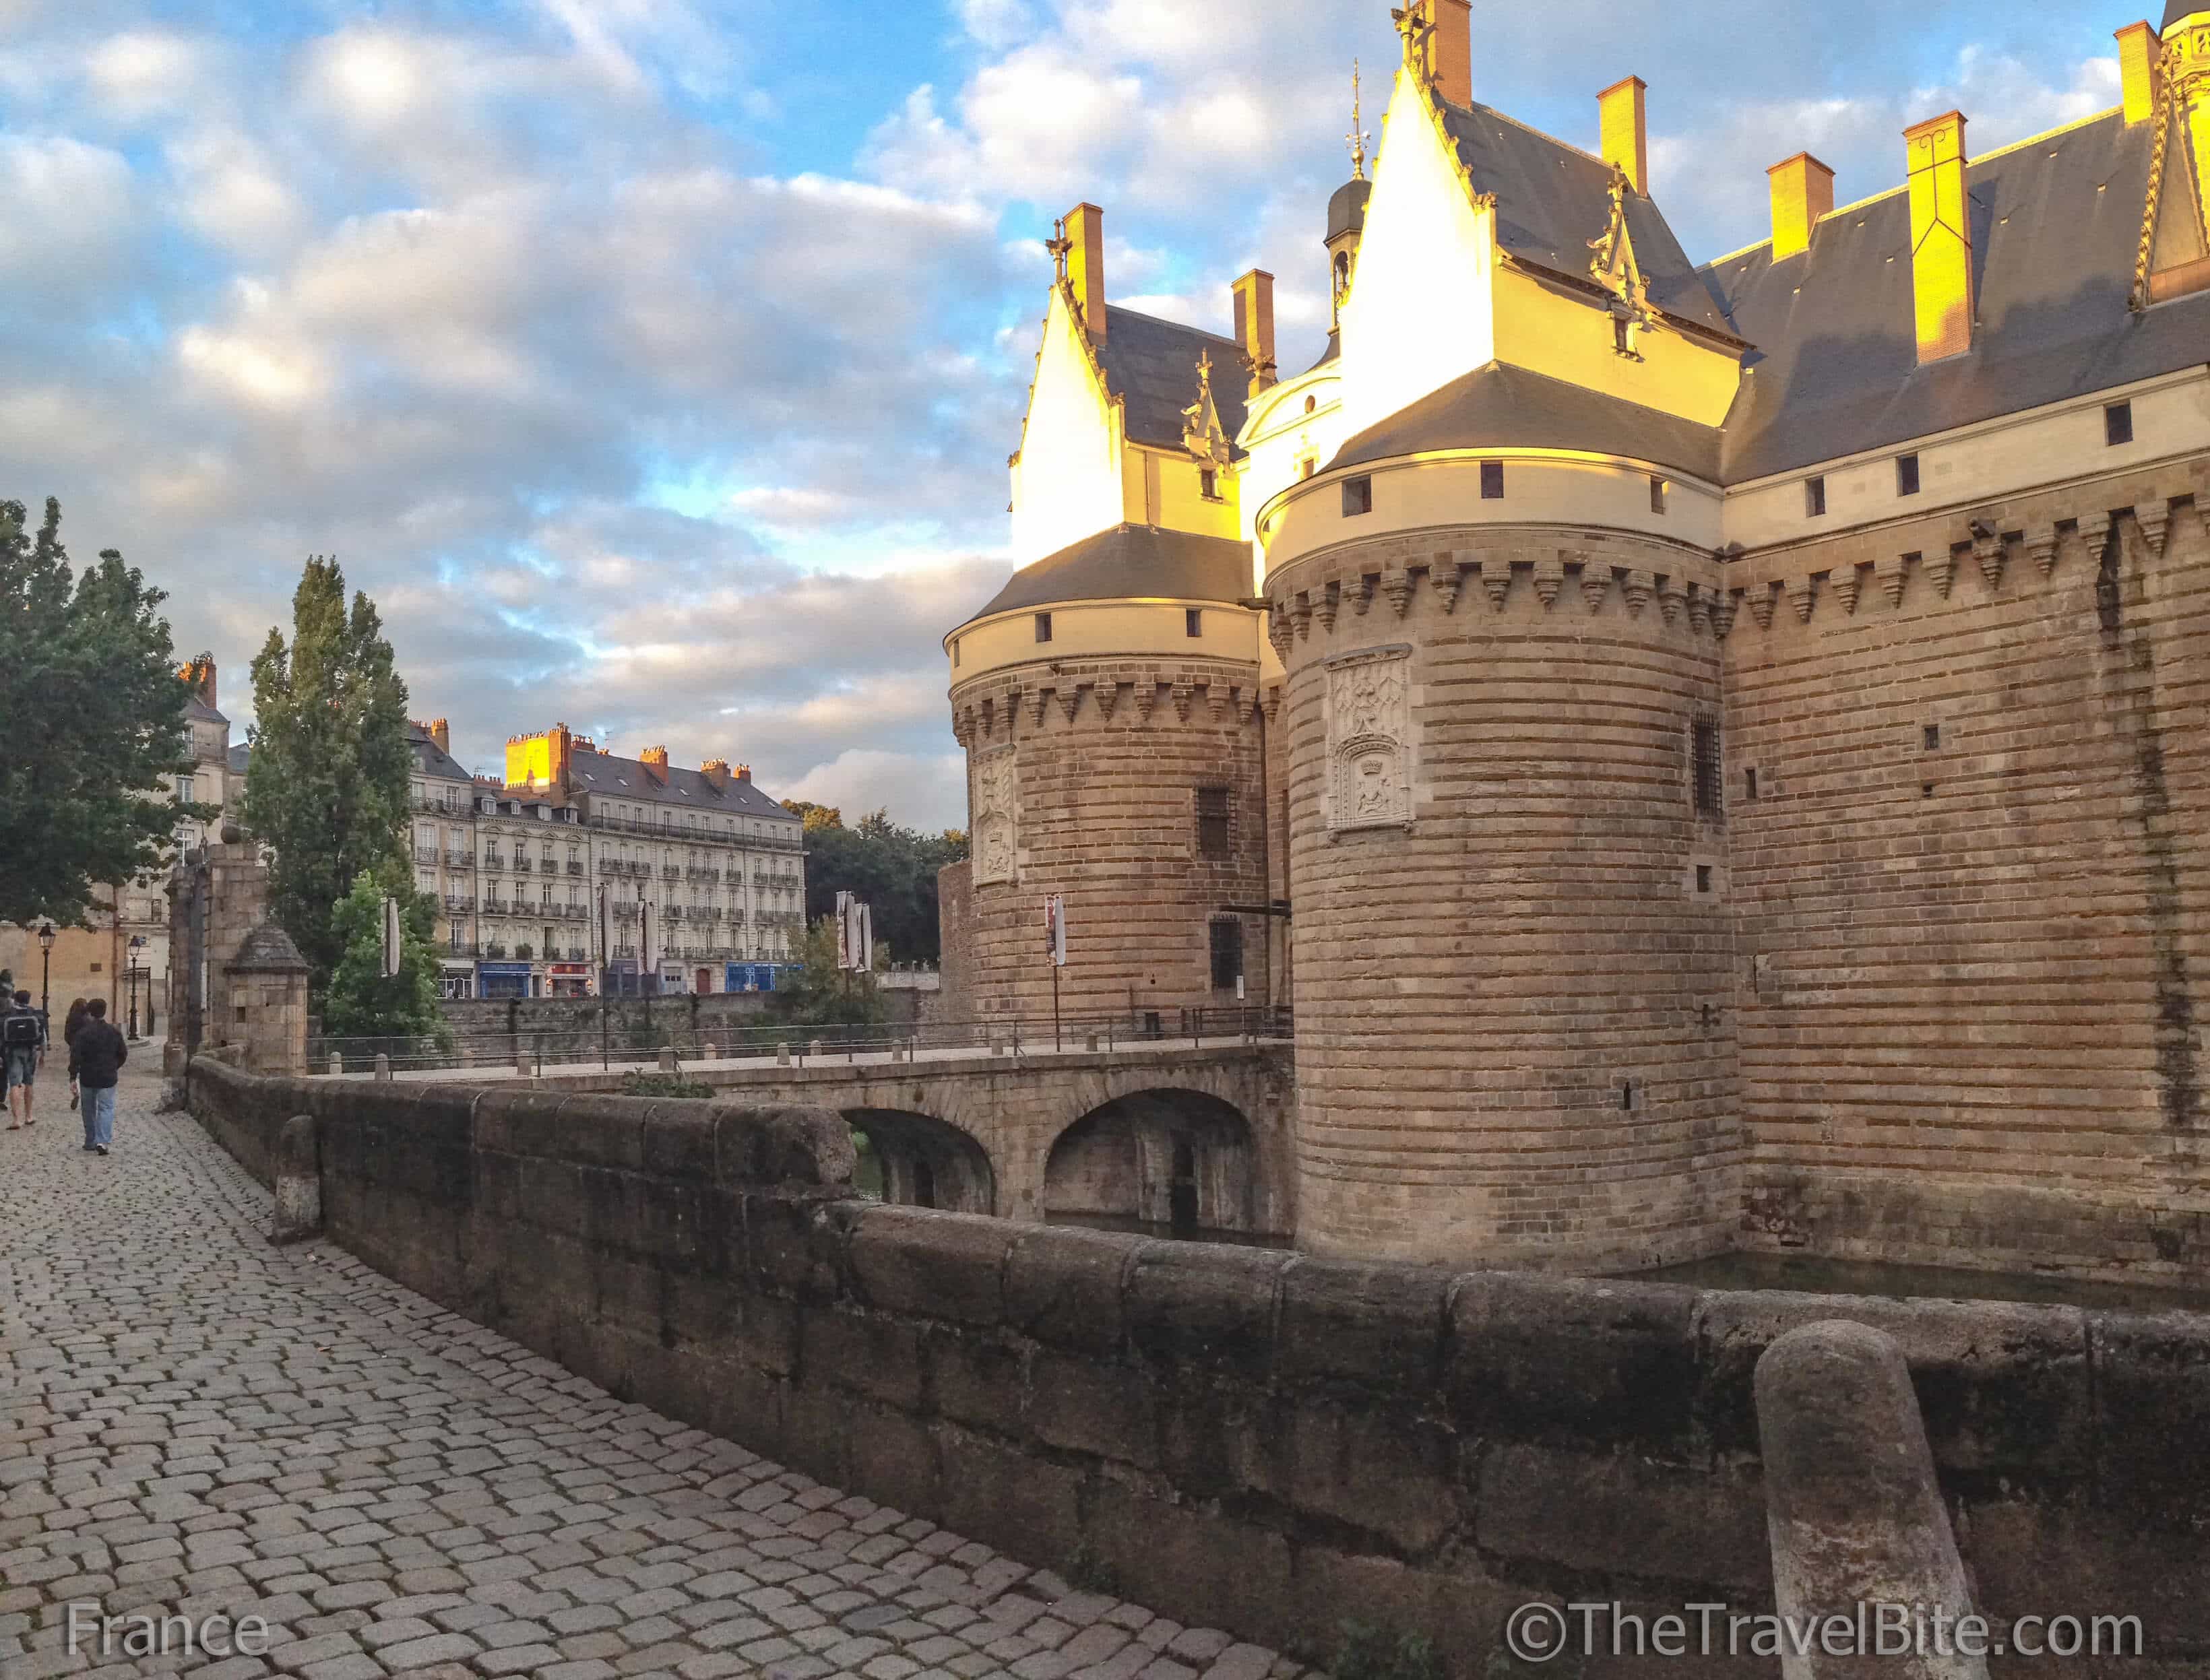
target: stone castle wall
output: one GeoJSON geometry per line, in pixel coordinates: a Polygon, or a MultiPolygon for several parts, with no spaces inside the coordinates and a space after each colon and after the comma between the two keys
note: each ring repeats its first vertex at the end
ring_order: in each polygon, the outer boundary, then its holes
{"type": "MultiPolygon", "coordinates": [[[[1234,988],[1212,987],[1209,924],[1228,905],[1258,906],[1265,899],[1261,702],[1254,665],[1215,659],[1069,659],[1054,670],[1031,665],[978,679],[953,690],[954,726],[968,755],[973,851],[958,986],[976,1020],[1015,1015],[1048,1022],[1054,1005],[1042,917],[1047,894],[1064,894],[1071,936],[1059,995],[1065,1019],[1164,1011],[1168,1023],[1183,1007],[1235,1004],[1234,988]],[[1225,788],[1230,806],[1229,855],[1216,860],[1199,852],[1199,789],[1225,788]]],[[[1246,999],[1259,1003],[1267,997],[1265,918],[1241,916],[1246,999]]]]}
{"type": "Polygon", "coordinates": [[[2210,838],[2210,670],[2202,651],[2210,625],[2210,476],[2199,463],[2089,482],[1983,510],[1980,535],[1956,515],[1742,559],[1730,571],[1747,605],[1727,645],[1730,897],[1736,918],[1742,1113],[1755,1143],[1746,1188],[1744,1241],[1861,1257],[2201,1276],[2210,1262],[2201,1048],[2210,838]]]}
{"type": "Polygon", "coordinates": [[[1289,673],[1281,722],[1289,758],[1290,875],[1295,891],[1301,1246],[1432,1261],[1510,1255],[1561,1265],[1625,1267],[1658,1263],[1724,1247],[1736,1224],[1742,1144],[1733,1078],[1732,931],[1724,907],[1724,831],[1694,813],[1691,726],[1720,717],[1715,562],[1700,551],[1626,535],[1489,527],[1347,544],[1299,560],[1269,578],[1272,636],[1289,673]]]}
{"type": "MultiPolygon", "coordinates": [[[[1500,1623],[1525,1601],[1612,1602],[1646,1617],[1707,1602],[1748,1615],[1772,1608],[1752,1374],[1763,1349],[1796,1325],[1842,1314],[1893,1334],[1907,1355],[1960,1547],[1987,1614],[2140,1615],[2153,1673],[2194,1672],[2210,1653],[2210,1332],[2201,1317],[1954,1302],[1897,1303],[1360,1264],[887,1207],[852,1198],[849,1137],[826,1111],[252,1076],[201,1057],[189,1075],[193,1112],[240,1160],[265,1175],[288,1116],[314,1117],[321,1201],[330,1237],[390,1276],[629,1398],[1035,1563],[1084,1574],[1172,1616],[1325,1659],[1349,1618],[1431,1637],[1449,1674],[1501,1674],[1500,1623]]],[[[1697,1675],[1768,1674],[1770,1662],[1688,1662],[1697,1675]]],[[[2104,1670],[2085,1660],[2035,1665],[2058,1677],[2104,1670]]]]}

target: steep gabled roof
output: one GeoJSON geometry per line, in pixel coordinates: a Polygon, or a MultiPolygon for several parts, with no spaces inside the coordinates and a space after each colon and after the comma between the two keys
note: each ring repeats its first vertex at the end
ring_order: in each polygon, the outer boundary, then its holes
{"type": "Polygon", "coordinates": [[[414,753],[419,770],[430,779],[462,782],[473,785],[474,778],[426,732],[409,725],[409,743],[414,753]]]}
{"type": "Polygon", "coordinates": [[[1124,524],[1085,538],[1019,570],[969,623],[999,613],[1081,601],[1146,598],[1232,603],[1248,598],[1253,588],[1252,550],[1247,543],[1154,527],[1124,524]]]}
{"type": "Polygon", "coordinates": [[[1769,244],[1723,259],[1705,270],[1739,334],[1757,346],[1725,425],[1724,478],[1730,483],[1775,474],[2210,362],[2210,292],[2193,294],[2135,314],[2128,306],[2146,195],[2153,123],[2128,126],[2116,111],[1991,154],[1968,167],[1978,298],[1973,348],[1923,368],[1917,361],[1907,193],[1898,190],[1837,212],[1819,223],[1808,251],[1775,265],[1769,244]]]}
{"type": "MultiPolygon", "coordinates": [[[[1552,270],[1582,277],[1589,272],[1591,242],[1602,236],[1611,221],[1611,167],[1598,159],[1482,105],[1462,108],[1437,100],[1443,126],[1474,192],[1494,197],[1496,240],[1507,255],[1552,270]]],[[[1690,262],[1654,202],[1631,191],[1626,200],[1627,224],[1651,304],[1680,320],[1733,335],[1706,281],[1690,262]]]]}
{"type": "Polygon", "coordinates": [[[1328,466],[1331,471],[1430,450],[1522,448],[1582,450],[1613,455],[1716,481],[1720,469],[1720,431],[1565,381],[1502,363],[1491,361],[1348,440],[1328,466]]]}
{"type": "Polygon", "coordinates": [[[1247,381],[1241,346],[1234,340],[1162,320],[1118,305],[1108,304],[1108,337],[1093,350],[1106,378],[1108,394],[1125,401],[1125,433],[1130,441],[1177,450],[1183,449],[1184,411],[1198,399],[1198,364],[1201,355],[1209,354],[1214,368],[1213,391],[1223,431],[1233,440],[1245,419],[1247,381]]]}
{"type": "Polygon", "coordinates": [[[569,757],[570,776],[576,792],[687,808],[725,815],[779,817],[795,823],[800,820],[751,781],[733,776],[719,786],[700,770],[655,765],[649,773],[642,761],[578,748],[569,757]]]}

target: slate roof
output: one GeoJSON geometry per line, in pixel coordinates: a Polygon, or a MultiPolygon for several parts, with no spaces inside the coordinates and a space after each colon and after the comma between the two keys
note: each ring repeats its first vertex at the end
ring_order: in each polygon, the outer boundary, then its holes
{"type": "Polygon", "coordinates": [[[251,930],[226,967],[228,972],[306,972],[308,967],[292,937],[272,918],[251,930]]]}
{"type": "MultiPolygon", "coordinates": [[[[1588,274],[1592,241],[1603,237],[1611,221],[1611,167],[1597,158],[1481,105],[1464,108],[1445,104],[1444,126],[1472,178],[1474,191],[1495,195],[1498,243],[1511,255],[1577,277],[1588,274]]],[[[1672,316],[1722,333],[1733,333],[1704,277],[1695,269],[1654,202],[1632,191],[1626,199],[1627,225],[1651,302],[1672,316]]]]}
{"type": "Polygon", "coordinates": [[[1331,470],[1431,449],[1507,448],[1587,449],[1613,454],[1716,481],[1721,467],[1721,431],[1581,386],[1500,362],[1490,362],[1348,440],[1329,465],[1331,470]]]}
{"type": "Polygon", "coordinates": [[[2169,0],[2160,28],[2166,29],[2193,12],[2205,9],[2204,0],[2169,0]]]}
{"type": "Polygon", "coordinates": [[[1342,234],[1362,231],[1366,211],[1372,190],[1372,182],[1362,178],[1346,183],[1334,192],[1329,205],[1325,243],[1331,243],[1342,234]]]}
{"type": "Polygon", "coordinates": [[[1038,609],[1063,603],[1128,598],[1157,598],[1235,603],[1251,597],[1254,589],[1252,549],[1243,541],[1202,536],[1156,527],[1122,525],[1080,540],[1023,569],[969,623],[1000,612],[1038,609]]]}
{"type": "Polygon", "coordinates": [[[463,782],[473,786],[474,777],[450,755],[439,747],[426,731],[420,731],[409,725],[409,740],[420,771],[429,779],[463,782]]]}
{"type": "Polygon", "coordinates": [[[250,744],[239,744],[232,746],[228,752],[228,765],[231,771],[241,776],[247,773],[251,751],[250,744]]]}
{"type": "Polygon", "coordinates": [[[1756,346],[1725,425],[1724,477],[1730,483],[1767,476],[2210,361],[2210,292],[2192,294],[2133,315],[2127,305],[2145,200],[2153,123],[2128,128],[2116,111],[1992,155],[1968,167],[1979,322],[1971,352],[1923,368],[1917,364],[1906,192],[1897,191],[1836,213],[1818,225],[1808,251],[1775,265],[1769,244],[1722,260],[1705,270],[1736,331],[1756,346]]]}
{"type": "Polygon", "coordinates": [[[578,748],[570,756],[570,778],[576,792],[709,811],[722,815],[776,817],[798,826],[801,821],[752,782],[738,780],[733,774],[725,785],[718,786],[700,771],[675,766],[658,767],[649,774],[641,761],[578,748]]]}
{"type": "Polygon", "coordinates": [[[1125,400],[1126,432],[1131,441],[1176,449],[1183,449],[1184,411],[1196,403],[1199,394],[1198,363],[1201,353],[1209,352],[1212,364],[1212,391],[1224,434],[1232,443],[1244,423],[1248,377],[1237,341],[1108,304],[1106,340],[1094,348],[1111,394],[1125,400]]]}
{"type": "Polygon", "coordinates": [[[196,722],[204,721],[228,724],[230,720],[220,711],[208,705],[196,691],[188,701],[187,717],[189,720],[196,722]]]}

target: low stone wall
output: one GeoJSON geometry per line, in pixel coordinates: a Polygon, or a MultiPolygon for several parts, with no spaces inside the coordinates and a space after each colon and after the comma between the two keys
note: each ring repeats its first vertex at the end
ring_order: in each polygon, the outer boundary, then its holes
{"type": "MultiPolygon", "coordinates": [[[[599,1025],[599,998],[446,999],[440,1004],[445,1018],[457,1033],[474,1035],[510,1032],[597,1032],[599,1025]]],[[[649,1018],[662,1032],[675,1027],[686,1032],[694,1020],[702,1026],[752,1026],[764,1019],[769,994],[737,992],[706,995],[657,997],[650,1001],[649,1018]]],[[[619,1042],[631,1031],[643,1032],[649,1018],[645,1000],[641,997],[610,998],[611,1031],[619,1042]]]]}
{"type": "MultiPolygon", "coordinates": [[[[1988,1304],[1909,1304],[1324,1262],[1286,1253],[1176,1243],[877,1205],[852,1198],[849,1135],[831,1112],[528,1091],[263,1079],[202,1059],[188,1078],[193,1111],[251,1169],[263,1171],[285,1116],[315,1117],[329,1234],[384,1272],[613,1390],[855,1490],[1189,1620],[1325,1656],[1346,1617],[1428,1632],[1457,1674],[1489,1674],[1502,1616],[1529,1599],[1617,1601],[1651,1614],[1701,1602],[1769,1610],[1772,1595],[1751,1378],[1759,1353],[1791,1327],[1841,1315],[1888,1330],[1905,1349],[1964,1556],[1990,1614],[2139,1614],[2153,1654],[2177,1665],[2210,1656],[2210,1318],[1988,1304]]],[[[1770,1674],[1769,1662],[1692,1662],[1697,1675],[1770,1674]]],[[[2100,1671],[2045,1660],[2037,1675],[2100,1671]]],[[[1632,1663],[1556,1672],[1647,1672],[1632,1663]]]]}

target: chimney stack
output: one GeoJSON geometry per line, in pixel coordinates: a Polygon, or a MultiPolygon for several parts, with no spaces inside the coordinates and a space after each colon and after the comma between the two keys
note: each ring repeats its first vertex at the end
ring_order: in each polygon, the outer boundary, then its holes
{"type": "Polygon", "coordinates": [[[1419,68],[1423,79],[1449,104],[1464,108],[1472,105],[1470,51],[1470,0],[1410,0],[1410,15],[1422,31],[1419,48],[1419,68]]]}
{"type": "Polygon", "coordinates": [[[1971,237],[1966,185],[1965,117],[1953,111],[1905,129],[1914,306],[1918,361],[1923,364],[1965,352],[1971,347],[1974,310],[1971,237]]]}
{"type": "Polygon", "coordinates": [[[1808,249],[1814,228],[1833,209],[1833,171],[1807,152],[1802,152],[1768,169],[1772,226],[1772,259],[1776,263],[1808,249]]]}
{"type": "Polygon", "coordinates": [[[2124,123],[2129,128],[2153,116],[2161,78],[2161,44],[2153,27],[2145,21],[2129,24],[2116,33],[2121,66],[2124,123]]]}
{"type": "Polygon", "coordinates": [[[663,745],[645,748],[640,750],[638,756],[640,764],[663,786],[668,780],[668,751],[663,745]]]}
{"type": "Polygon", "coordinates": [[[449,722],[444,717],[432,720],[428,732],[430,737],[440,751],[450,754],[450,743],[449,722]]]}
{"type": "Polygon", "coordinates": [[[749,764],[740,764],[735,767],[735,779],[741,783],[750,783],[752,780],[752,771],[749,764]]]}
{"type": "Polygon", "coordinates": [[[1600,154],[1603,160],[1623,170],[1634,192],[1647,196],[1649,192],[1649,177],[1645,99],[1647,83],[1632,75],[1599,93],[1600,154]]]}
{"type": "Polygon", "coordinates": [[[1273,275],[1253,268],[1235,282],[1233,292],[1235,335],[1241,346],[1249,374],[1248,396],[1254,399],[1277,382],[1273,275]]]}
{"type": "Polygon", "coordinates": [[[1105,343],[1108,333],[1102,208],[1085,201],[1070,212],[1066,220],[1066,237],[1072,245],[1068,254],[1068,274],[1072,292],[1090,343],[1105,343]]]}
{"type": "Polygon", "coordinates": [[[706,761],[701,767],[701,775],[711,785],[718,789],[725,789],[730,779],[730,767],[726,761],[717,758],[706,761]]]}
{"type": "Polygon", "coordinates": [[[212,710],[219,710],[216,662],[210,653],[202,653],[187,662],[178,672],[180,678],[194,689],[203,704],[212,710]]]}

